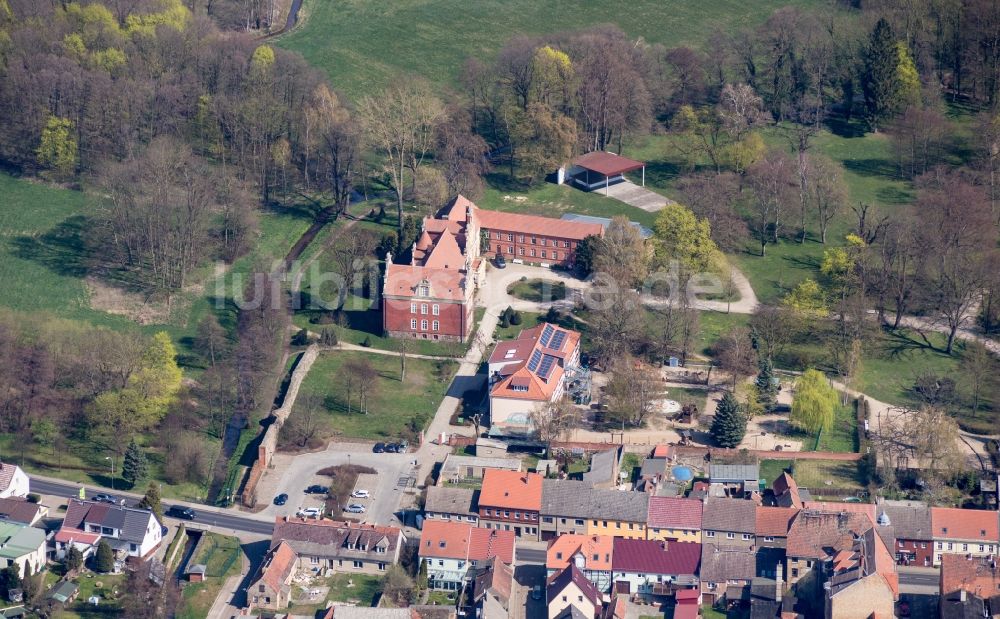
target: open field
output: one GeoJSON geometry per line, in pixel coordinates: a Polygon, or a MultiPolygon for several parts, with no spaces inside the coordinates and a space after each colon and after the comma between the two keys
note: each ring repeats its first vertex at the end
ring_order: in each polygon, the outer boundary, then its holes
{"type": "Polygon", "coordinates": [[[321,353],[303,383],[299,395],[297,408],[308,405],[314,406],[336,436],[367,439],[378,439],[412,437],[411,426],[419,430],[427,425],[444,396],[456,367],[455,362],[407,359],[406,380],[400,383],[400,359],[394,355],[387,355],[337,351],[321,353]],[[352,413],[348,413],[347,392],[340,378],[343,374],[342,366],[350,360],[366,358],[378,372],[375,389],[369,400],[368,415],[357,412],[358,397],[352,393],[351,404],[352,413]]]}
{"type": "Polygon", "coordinates": [[[709,5],[683,0],[638,0],[623,5],[592,0],[543,2],[528,0],[488,0],[472,3],[461,0],[402,0],[386,3],[349,0],[342,2],[306,2],[303,7],[303,22],[292,32],[278,40],[280,46],[302,53],[305,59],[328,74],[334,87],[355,98],[370,94],[399,74],[423,76],[440,86],[454,85],[465,60],[471,56],[489,60],[513,35],[538,35],[616,22],[629,36],[650,43],[661,43],[669,47],[703,42],[715,27],[728,33],[761,22],[774,10],[784,5],[819,6],[820,0],[760,0],[750,5],[734,0],[716,0],[709,5]]]}
{"type": "Polygon", "coordinates": [[[857,436],[857,421],[853,406],[850,402],[848,405],[838,405],[835,410],[835,417],[830,431],[823,432],[819,438],[818,444],[812,439],[806,442],[805,446],[817,445],[816,451],[854,453],[858,451],[857,436]]]}
{"type": "MultiPolygon", "coordinates": [[[[295,604],[287,609],[289,614],[312,616],[326,607],[327,602],[333,602],[346,603],[364,607],[372,606],[376,599],[381,588],[382,578],[374,575],[356,574],[337,574],[328,578],[314,580],[315,585],[329,587],[329,592],[325,600],[321,600],[315,604],[295,604]]],[[[303,592],[300,586],[293,589],[293,597],[303,592]]]]}

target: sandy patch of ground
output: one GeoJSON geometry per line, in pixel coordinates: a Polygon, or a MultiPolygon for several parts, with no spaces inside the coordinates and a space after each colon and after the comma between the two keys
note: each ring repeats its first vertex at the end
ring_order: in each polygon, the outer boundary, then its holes
{"type": "Polygon", "coordinates": [[[86,277],[84,283],[87,289],[91,308],[112,314],[124,316],[140,325],[159,324],[169,322],[170,313],[176,306],[176,299],[172,308],[164,301],[153,301],[145,294],[127,291],[110,285],[95,277],[86,277]]]}

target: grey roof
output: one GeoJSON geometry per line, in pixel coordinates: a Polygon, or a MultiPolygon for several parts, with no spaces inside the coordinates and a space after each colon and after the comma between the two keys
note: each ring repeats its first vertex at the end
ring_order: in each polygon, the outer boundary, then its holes
{"type": "Polygon", "coordinates": [[[759,480],[759,465],[755,464],[718,464],[712,463],[710,467],[710,482],[715,483],[736,483],[751,480],[759,480]]]}
{"type": "Polygon", "coordinates": [[[703,530],[708,530],[745,533],[755,533],[756,507],[754,502],[749,500],[731,498],[707,497],[704,504],[702,526],[703,530]]]}
{"type": "MultiPolygon", "coordinates": [[[[610,223],[612,219],[588,215],[584,215],[573,213],[568,213],[561,216],[562,220],[579,222],[584,223],[591,223],[600,224],[606,228],[610,223]]],[[[633,221],[629,223],[638,229],[642,238],[645,239],[651,238],[653,234],[652,230],[643,226],[633,221]]]]}
{"type": "Polygon", "coordinates": [[[646,523],[648,511],[648,494],[639,492],[627,492],[611,489],[594,489],[588,482],[569,480],[543,479],[541,513],[545,515],[614,520],[646,523]]]}
{"type": "Polygon", "coordinates": [[[344,559],[356,559],[393,562],[399,547],[406,541],[400,529],[394,527],[298,519],[278,520],[272,534],[272,549],[284,540],[299,556],[344,559]],[[381,553],[375,551],[376,546],[382,546],[386,551],[381,553]]]}
{"type": "Polygon", "coordinates": [[[574,605],[569,605],[556,616],[556,619],[591,619],[581,611],[574,605]]]}
{"type": "Polygon", "coordinates": [[[376,608],[333,605],[334,611],[333,615],[335,619],[411,619],[410,608],[376,608]]]}
{"type": "Polygon", "coordinates": [[[651,477],[655,475],[664,475],[667,469],[667,462],[666,458],[646,458],[643,462],[641,467],[640,474],[641,477],[651,477]]]}
{"type": "Polygon", "coordinates": [[[932,537],[931,515],[929,506],[920,502],[906,501],[883,501],[876,508],[879,515],[884,512],[888,517],[896,539],[925,540],[930,541],[932,537]]]}
{"type": "Polygon", "coordinates": [[[590,464],[590,470],[583,474],[583,481],[593,483],[602,483],[611,480],[617,482],[615,478],[617,466],[619,462],[622,452],[619,448],[609,450],[596,453],[592,456],[590,464]]]}
{"type": "Polygon", "coordinates": [[[466,515],[478,515],[478,497],[479,491],[465,488],[456,488],[437,486],[428,486],[425,504],[425,511],[429,512],[466,515]]]}
{"type": "Polygon", "coordinates": [[[721,547],[715,544],[703,544],[700,572],[701,582],[708,582],[722,583],[732,580],[741,580],[750,581],[756,576],[756,555],[752,549],[740,548],[721,547]]]}
{"type": "Polygon", "coordinates": [[[75,499],[70,499],[68,505],[62,528],[73,528],[86,531],[86,525],[91,524],[118,529],[120,534],[118,539],[134,543],[141,543],[150,525],[151,518],[159,527],[159,522],[150,511],[75,499]]]}
{"type": "Polygon", "coordinates": [[[454,474],[460,474],[465,467],[489,468],[520,471],[521,469],[521,460],[517,458],[506,458],[484,457],[449,454],[445,459],[441,469],[441,476],[450,476],[454,474]]]}

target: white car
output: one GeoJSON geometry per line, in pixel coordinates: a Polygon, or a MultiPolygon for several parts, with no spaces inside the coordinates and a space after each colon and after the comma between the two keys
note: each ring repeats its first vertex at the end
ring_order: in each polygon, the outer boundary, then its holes
{"type": "Polygon", "coordinates": [[[352,498],[361,498],[366,499],[371,497],[370,492],[365,489],[358,489],[351,494],[352,498]]]}
{"type": "Polygon", "coordinates": [[[357,504],[350,504],[344,511],[351,513],[365,513],[366,509],[363,505],[357,504]]]}
{"type": "Polygon", "coordinates": [[[309,507],[307,508],[300,508],[297,513],[298,516],[307,517],[319,517],[323,514],[321,508],[315,507],[309,507]]]}

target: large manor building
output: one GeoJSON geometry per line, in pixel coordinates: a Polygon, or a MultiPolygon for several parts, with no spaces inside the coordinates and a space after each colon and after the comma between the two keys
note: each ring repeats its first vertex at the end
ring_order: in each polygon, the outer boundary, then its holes
{"type": "Polygon", "coordinates": [[[412,247],[410,264],[394,263],[391,254],[387,256],[383,287],[383,329],[386,336],[439,340],[464,341],[471,333],[474,321],[474,293],[485,277],[485,260],[501,255],[508,261],[547,266],[573,267],[576,246],[587,236],[602,236],[604,228],[602,224],[484,210],[462,196],[458,197],[435,217],[424,217],[421,235],[412,247]]]}

